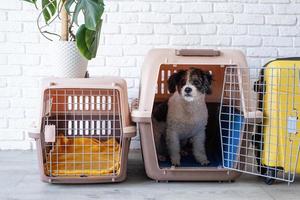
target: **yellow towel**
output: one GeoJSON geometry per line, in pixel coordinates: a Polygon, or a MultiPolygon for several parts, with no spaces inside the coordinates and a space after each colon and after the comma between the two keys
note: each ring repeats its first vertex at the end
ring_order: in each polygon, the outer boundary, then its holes
{"type": "Polygon", "coordinates": [[[120,146],[118,142],[114,139],[109,139],[105,141],[101,141],[97,139],[93,138],[82,137],[68,138],[62,135],[60,135],[57,139],[56,143],[50,152],[47,157],[46,174],[54,176],[92,176],[115,175],[119,174],[120,166],[120,146]]]}

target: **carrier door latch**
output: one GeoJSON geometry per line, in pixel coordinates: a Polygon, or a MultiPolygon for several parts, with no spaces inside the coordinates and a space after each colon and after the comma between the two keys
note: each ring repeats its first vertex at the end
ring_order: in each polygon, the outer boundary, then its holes
{"type": "Polygon", "coordinates": [[[45,125],[44,136],[45,134],[45,142],[55,142],[55,131],[56,133],[55,129],[55,125],[45,125]]]}
{"type": "Polygon", "coordinates": [[[288,116],[287,124],[288,132],[288,133],[293,134],[297,134],[297,129],[298,115],[297,110],[293,110],[292,114],[288,116]]]}

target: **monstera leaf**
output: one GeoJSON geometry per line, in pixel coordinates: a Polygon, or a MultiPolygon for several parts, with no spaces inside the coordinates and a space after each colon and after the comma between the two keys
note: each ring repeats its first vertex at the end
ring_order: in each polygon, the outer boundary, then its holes
{"type": "Polygon", "coordinates": [[[30,3],[32,3],[37,7],[36,3],[37,1],[37,0],[22,0],[30,3]]]}
{"type": "Polygon", "coordinates": [[[91,30],[86,28],[85,25],[81,25],[77,32],[76,37],[76,43],[79,50],[81,54],[89,60],[95,57],[96,57],[98,47],[100,38],[101,27],[102,25],[102,20],[100,20],[100,22],[97,27],[96,31],[91,30]]]}
{"type": "Polygon", "coordinates": [[[65,7],[67,11],[72,17],[72,21],[78,25],[78,16],[81,11],[84,17],[84,23],[79,28],[76,34],[76,43],[79,50],[81,54],[85,57],[90,60],[96,56],[99,42],[102,23],[101,17],[104,11],[104,5],[103,0],[66,0],[65,7]],[[73,5],[74,10],[71,9],[73,5]]]}
{"type": "MultiPolygon", "coordinates": [[[[41,0],[42,8],[42,12],[46,23],[48,24],[48,23],[56,13],[57,11],[57,0],[41,0]]],[[[33,4],[34,4],[36,8],[38,8],[37,5],[37,0],[22,0],[33,4]]]]}
{"type": "Polygon", "coordinates": [[[45,18],[46,23],[48,23],[56,13],[57,9],[57,0],[42,0],[42,5],[44,20],[45,18]]]}
{"type": "Polygon", "coordinates": [[[91,30],[96,31],[97,27],[101,20],[101,17],[104,11],[104,5],[103,0],[67,0],[65,6],[66,9],[69,14],[72,14],[72,22],[75,22],[78,26],[78,16],[80,12],[82,12],[84,16],[85,26],[86,28],[91,30]],[[75,7],[73,11],[72,12],[71,8],[74,3],[75,7]]]}

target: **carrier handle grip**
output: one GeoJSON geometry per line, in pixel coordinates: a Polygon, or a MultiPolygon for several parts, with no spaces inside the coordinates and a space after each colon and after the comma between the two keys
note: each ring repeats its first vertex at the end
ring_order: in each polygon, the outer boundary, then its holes
{"type": "Polygon", "coordinates": [[[133,100],[131,104],[131,111],[136,110],[138,110],[139,106],[139,100],[140,99],[137,98],[133,99],[133,100]]]}
{"type": "Polygon", "coordinates": [[[207,57],[220,56],[221,54],[222,53],[218,50],[210,49],[176,49],[175,52],[176,56],[205,56],[207,57]]]}
{"type": "Polygon", "coordinates": [[[37,140],[40,139],[40,131],[37,129],[33,129],[29,131],[28,132],[28,136],[33,139],[37,140]]]}
{"type": "Polygon", "coordinates": [[[136,126],[126,126],[128,127],[124,127],[123,131],[125,138],[130,138],[136,136],[136,132],[137,132],[136,126]]]}

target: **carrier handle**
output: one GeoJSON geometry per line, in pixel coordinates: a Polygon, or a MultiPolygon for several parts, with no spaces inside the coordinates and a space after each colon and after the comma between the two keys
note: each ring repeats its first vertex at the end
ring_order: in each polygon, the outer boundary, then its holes
{"type": "Polygon", "coordinates": [[[125,138],[130,138],[136,136],[136,130],[137,132],[136,126],[127,126],[129,127],[124,127],[123,131],[125,138]]]}
{"type": "Polygon", "coordinates": [[[33,129],[29,131],[28,132],[28,136],[33,139],[37,140],[40,139],[40,131],[37,129],[33,129]]]}
{"type": "Polygon", "coordinates": [[[139,106],[139,100],[140,99],[137,98],[133,99],[133,100],[131,104],[131,110],[133,111],[134,110],[138,110],[139,106]]]}
{"type": "Polygon", "coordinates": [[[220,56],[221,54],[222,53],[218,50],[210,49],[176,49],[175,52],[176,56],[208,56],[206,57],[220,56]]]}

